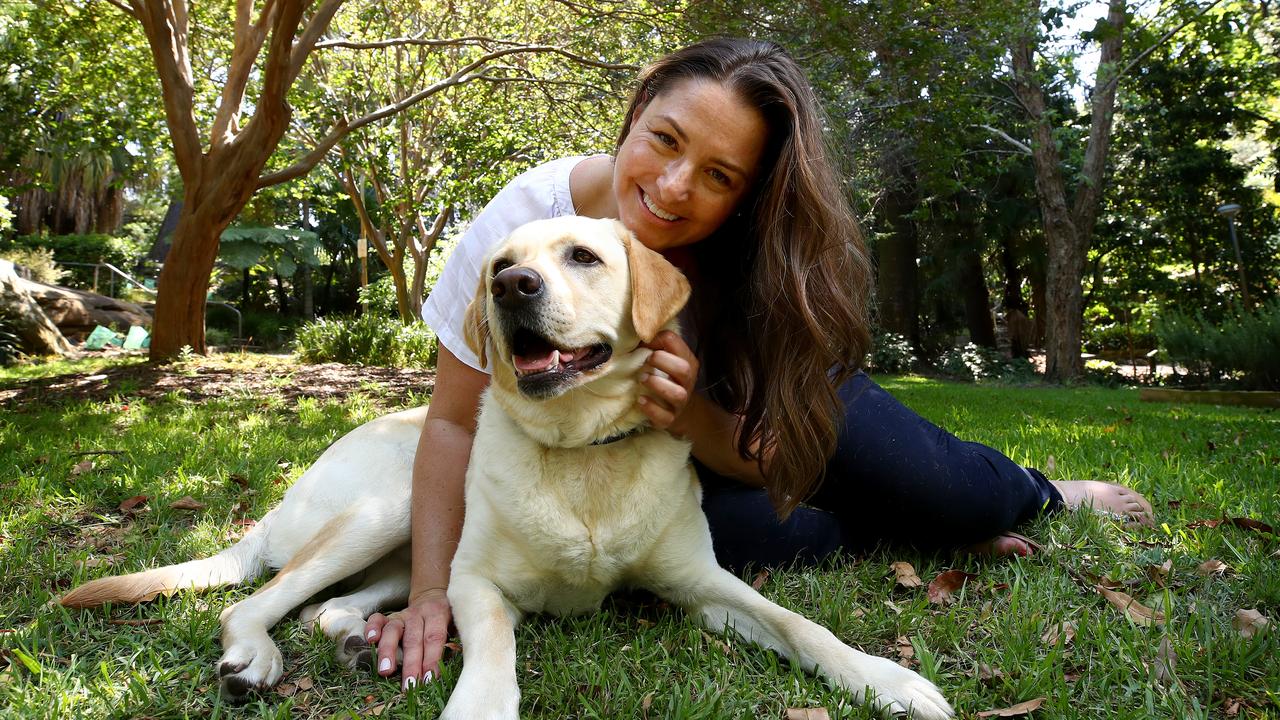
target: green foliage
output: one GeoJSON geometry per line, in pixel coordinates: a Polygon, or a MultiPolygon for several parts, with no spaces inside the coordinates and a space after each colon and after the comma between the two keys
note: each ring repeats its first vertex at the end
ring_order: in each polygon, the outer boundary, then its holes
{"type": "Polygon", "coordinates": [[[298,328],[294,345],[300,358],[308,362],[331,362],[354,363],[380,366],[434,368],[437,352],[437,343],[433,332],[423,323],[404,324],[397,320],[372,313],[367,313],[359,317],[340,316],[321,319],[298,328]]]}
{"type": "Polygon", "coordinates": [[[1195,379],[1212,382],[1235,381],[1249,388],[1280,389],[1280,315],[1280,299],[1275,299],[1250,313],[1237,310],[1235,317],[1219,323],[1206,319],[1203,315],[1168,312],[1156,324],[1161,347],[1172,361],[1187,368],[1195,379]]]}
{"type": "MultiPolygon", "coordinates": [[[[59,263],[109,263],[125,272],[129,273],[145,253],[145,246],[135,239],[101,234],[82,235],[20,236],[8,240],[0,239],[0,254],[8,251],[39,250],[51,251],[53,260],[59,263]]],[[[94,273],[93,267],[67,266],[66,284],[75,287],[87,288],[92,285],[94,273]]],[[[106,275],[100,273],[99,291],[106,293],[106,275]]],[[[116,282],[117,291],[123,291],[123,284],[116,282]]]]}
{"type": "Polygon", "coordinates": [[[938,370],[950,376],[976,382],[986,380],[996,379],[1008,381],[1023,381],[1033,379],[1036,375],[1029,361],[1021,358],[1008,358],[996,349],[980,346],[971,342],[961,347],[953,347],[943,352],[936,364],[938,370]]]}
{"type": "Polygon", "coordinates": [[[11,229],[11,224],[15,216],[10,209],[10,199],[4,195],[0,195],[0,238],[4,238],[11,229]]]}
{"type": "Polygon", "coordinates": [[[326,259],[323,248],[315,232],[290,228],[261,227],[231,227],[222,232],[219,250],[219,258],[223,263],[236,270],[241,270],[262,267],[284,278],[292,277],[300,265],[321,267],[326,259]]]}
{"type": "Polygon", "coordinates": [[[14,318],[10,315],[13,311],[7,306],[0,304],[0,367],[12,365],[21,355],[21,339],[17,336],[14,318]]]}
{"type": "Polygon", "coordinates": [[[914,354],[908,338],[900,334],[886,332],[877,334],[874,340],[874,346],[868,361],[869,369],[876,372],[891,373],[902,373],[910,371],[918,359],[914,354]]]}
{"type": "Polygon", "coordinates": [[[367,313],[385,318],[399,318],[397,295],[393,277],[389,273],[358,290],[358,299],[366,308],[367,313]]]}
{"type": "Polygon", "coordinates": [[[46,248],[14,248],[7,250],[0,250],[0,258],[5,258],[23,267],[31,273],[30,280],[51,285],[56,285],[67,275],[67,271],[56,264],[53,255],[53,250],[46,248]]]}

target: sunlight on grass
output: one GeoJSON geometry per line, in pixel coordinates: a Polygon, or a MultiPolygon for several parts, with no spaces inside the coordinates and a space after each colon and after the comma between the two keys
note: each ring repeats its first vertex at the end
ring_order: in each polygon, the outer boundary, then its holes
{"type": "MultiPolygon", "coordinates": [[[[1244,638],[1230,625],[1237,609],[1254,608],[1280,621],[1280,544],[1272,534],[1203,521],[1245,517],[1275,525],[1280,517],[1280,414],[1265,410],[1141,403],[1131,390],[957,384],[919,377],[877,378],[901,401],[964,439],[985,442],[1057,478],[1118,479],[1144,492],[1157,507],[1157,529],[1128,528],[1099,514],[1065,513],[1038,519],[1022,530],[1046,549],[1027,559],[1002,561],[894,548],[766,576],[761,591],[781,604],[810,616],[856,647],[927,671],[965,716],[1041,697],[1046,701],[1033,718],[1223,718],[1234,702],[1242,718],[1278,718],[1280,633],[1244,638]],[[950,606],[931,605],[923,588],[897,588],[889,564],[910,561],[926,583],[943,570],[960,569],[973,575],[950,606]],[[1092,588],[1108,582],[1168,617],[1164,627],[1132,624],[1092,588]],[[1177,655],[1176,674],[1186,691],[1157,681],[1153,670],[1163,638],[1177,655]],[[1046,630],[1069,620],[1077,628],[1071,642],[1047,643],[1046,630]],[[1207,577],[1197,569],[1206,560],[1219,559],[1230,569],[1207,577]]],[[[314,685],[287,698],[275,693],[235,709],[217,697],[218,613],[251,588],[180,594],[138,607],[72,613],[46,604],[74,584],[92,577],[176,562],[215,552],[243,533],[242,518],[260,518],[330,443],[360,423],[425,398],[390,394],[372,385],[334,401],[241,393],[195,402],[178,393],[147,400],[122,392],[104,399],[8,409],[0,418],[0,635],[10,666],[0,672],[0,715],[16,717],[321,717],[369,714],[378,706],[385,718],[435,717],[456,680],[460,657],[446,662],[441,680],[403,695],[397,685],[339,667],[327,640],[310,637],[293,616],[273,632],[285,655],[286,683],[307,677],[314,685]],[[137,494],[149,497],[133,514],[119,511],[120,502],[137,494]],[[206,506],[194,511],[169,507],[185,494],[206,506]],[[20,651],[39,668],[34,674],[13,651],[20,651]]],[[[827,707],[832,717],[870,719],[875,714],[767,651],[701,630],[676,610],[643,593],[610,598],[601,613],[565,619],[533,618],[517,632],[524,718],[778,718],[787,707],[827,707]]],[[[103,364],[3,370],[0,382],[101,370],[103,364]]],[[[290,359],[237,354],[214,361],[241,369],[263,365],[283,375],[292,372],[290,359]]],[[[910,508],[891,509],[910,521],[910,508]]]]}

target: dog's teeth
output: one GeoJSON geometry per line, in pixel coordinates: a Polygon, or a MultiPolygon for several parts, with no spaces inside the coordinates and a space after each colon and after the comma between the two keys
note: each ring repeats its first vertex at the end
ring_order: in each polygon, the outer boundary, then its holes
{"type": "Polygon", "coordinates": [[[559,366],[560,362],[560,355],[558,350],[553,350],[550,359],[547,369],[553,369],[559,366]]]}

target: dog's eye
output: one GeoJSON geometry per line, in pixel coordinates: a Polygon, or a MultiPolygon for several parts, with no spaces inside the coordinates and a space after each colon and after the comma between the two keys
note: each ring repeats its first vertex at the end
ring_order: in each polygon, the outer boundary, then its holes
{"type": "Polygon", "coordinates": [[[585,248],[577,247],[573,251],[571,257],[574,262],[585,265],[595,264],[599,262],[599,258],[593,253],[585,248]]]}
{"type": "Polygon", "coordinates": [[[512,267],[513,263],[506,259],[498,259],[493,262],[491,275],[495,276],[507,268],[512,267]]]}

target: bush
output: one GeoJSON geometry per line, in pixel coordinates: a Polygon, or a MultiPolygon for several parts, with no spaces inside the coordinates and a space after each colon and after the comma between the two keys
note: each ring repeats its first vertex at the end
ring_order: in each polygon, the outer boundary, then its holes
{"type": "Polygon", "coordinates": [[[1173,362],[1186,368],[1195,377],[1210,382],[1233,380],[1248,388],[1280,390],[1280,299],[1275,299],[1252,312],[1236,311],[1236,317],[1218,326],[1199,315],[1193,316],[1172,312],[1165,314],[1157,324],[1157,332],[1162,348],[1173,362]]]}
{"type": "Polygon", "coordinates": [[[980,346],[971,342],[962,347],[955,347],[943,352],[936,365],[937,369],[945,374],[973,381],[996,379],[1008,381],[1025,381],[1035,378],[1034,368],[1028,360],[1020,358],[1012,359],[1006,357],[996,349],[980,346]]]}
{"type": "Polygon", "coordinates": [[[878,333],[874,339],[874,346],[868,361],[869,368],[877,372],[890,373],[901,373],[910,371],[917,359],[913,352],[909,341],[904,335],[893,333],[878,333]]]}
{"type": "Polygon", "coordinates": [[[56,264],[52,250],[45,248],[13,248],[0,251],[0,258],[7,259],[30,272],[30,280],[41,283],[52,285],[56,285],[68,274],[66,270],[56,264]]]}
{"type": "Polygon", "coordinates": [[[396,320],[369,313],[357,318],[346,316],[321,319],[298,328],[294,346],[301,359],[308,362],[334,362],[383,366],[428,368],[436,365],[437,344],[434,334],[423,322],[405,325],[396,320]]]}
{"type": "MultiPolygon", "coordinates": [[[[0,254],[11,250],[32,249],[46,249],[52,251],[53,259],[59,263],[109,263],[128,273],[145,252],[145,246],[133,239],[97,234],[84,235],[36,236],[21,236],[8,240],[0,240],[0,254]]],[[[94,269],[90,267],[68,267],[68,286],[87,288],[92,286],[94,269]]],[[[105,292],[111,279],[103,272],[99,278],[99,291],[105,292]]],[[[118,292],[123,291],[125,283],[117,279],[115,286],[118,292]]]]}

